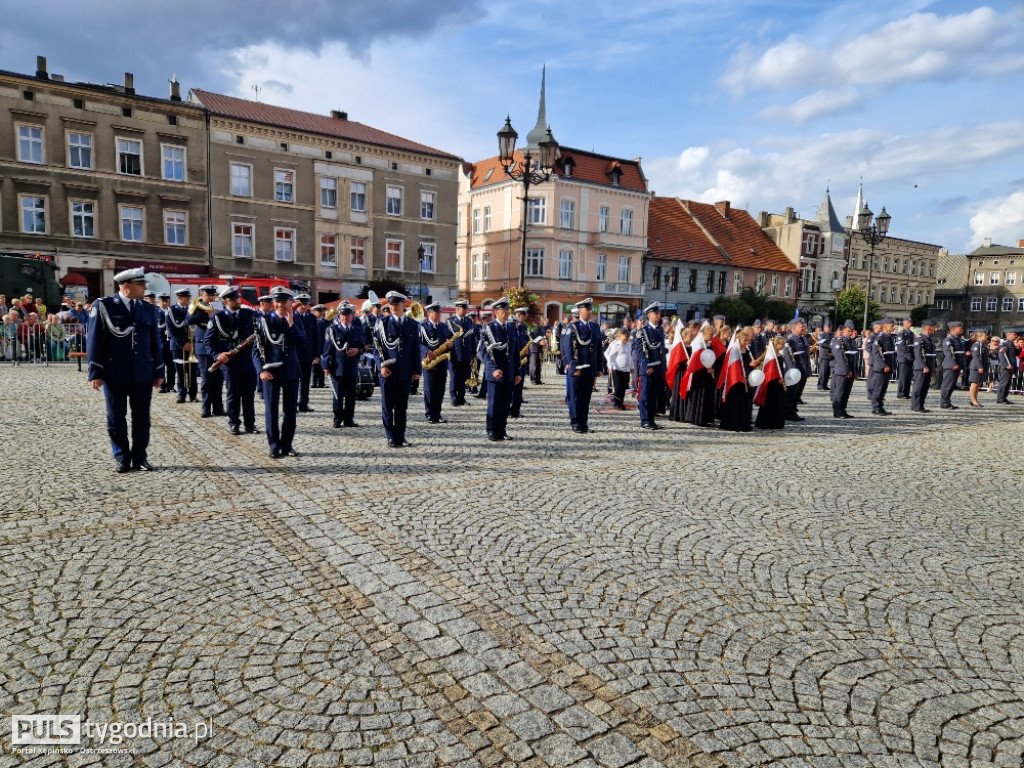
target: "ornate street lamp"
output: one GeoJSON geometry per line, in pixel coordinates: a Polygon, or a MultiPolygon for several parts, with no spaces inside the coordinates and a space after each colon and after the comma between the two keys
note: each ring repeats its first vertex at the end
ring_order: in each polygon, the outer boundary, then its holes
{"type": "Polygon", "coordinates": [[[868,329],[868,319],[872,274],[875,252],[875,246],[881,243],[886,238],[892,217],[887,213],[884,205],[880,213],[876,218],[866,203],[857,218],[857,227],[856,231],[870,247],[868,266],[868,275],[862,329],[868,329]]]}
{"type": "Polygon", "coordinates": [[[418,260],[419,264],[419,269],[417,291],[419,300],[422,300],[423,295],[422,290],[423,286],[422,281],[422,273],[424,260],[426,252],[422,242],[417,249],[418,260]]]}
{"type": "Polygon", "coordinates": [[[523,206],[520,275],[521,273],[521,285],[525,287],[526,268],[528,211],[530,186],[547,181],[551,176],[558,157],[559,148],[549,126],[543,138],[538,144],[540,154],[539,158],[534,158],[529,149],[524,150],[522,164],[515,162],[514,150],[518,134],[512,126],[508,115],[505,122],[498,134],[499,158],[505,173],[508,177],[523,184],[523,206]]]}

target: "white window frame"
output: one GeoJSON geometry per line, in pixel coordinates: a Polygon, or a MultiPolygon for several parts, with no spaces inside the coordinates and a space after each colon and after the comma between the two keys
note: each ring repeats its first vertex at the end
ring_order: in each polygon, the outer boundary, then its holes
{"type": "Polygon", "coordinates": [[[424,258],[420,268],[423,273],[436,273],[436,263],[437,251],[435,242],[421,242],[420,244],[424,250],[424,258]]]}
{"type": "Polygon", "coordinates": [[[179,247],[188,245],[188,218],[187,211],[176,209],[165,209],[163,217],[164,219],[164,230],[165,244],[179,247]],[[181,242],[172,241],[171,232],[172,226],[176,235],[180,228],[181,242]]]}
{"type": "Polygon", "coordinates": [[[634,210],[627,208],[623,208],[620,215],[620,235],[632,236],[633,230],[634,210]]]}
{"type": "Polygon", "coordinates": [[[541,248],[527,248],[526,269],[526,277],[544,277],[544,272],[545,250],[542,246],[541,248]]]}
{"type": "Polygon", "coordinates": [[[997,311],[998,305],[998,298],[989,296],[986,300],[986,312],[993,312],[997,311]]]}
{"type": "Polygon", "coordinates": [[[896,287],[890,287],[890,304],[896,304],[896,287]]]}
{"type": "Polygon", "coordinates": [[[93,134],[79,131],[69,131],[66,133],[67,143],[67,163],[69,168],[83,170],[93,170],[93,134]],[[84,152],[87,162],[83,164],[81,159],[84,152]],[[72,143],[77,136],[77,143],[72,143]],[[84,143],[80,140],[83,138],[87,140],[84,143]],[[75,162],[76,153],[78,162],[75,162]]]}
{"type": "Polygon", "coordinates": [[[784,285],[784,297],[788,298],[792,295],[793,287],[793,277],[786,277],[784,285]]]}
{"type": "Polygon", "coordinates": [[[490,276],[490,256],[489,252],[482,253],[481,266],[481,274],[483,280],[488,280],[490,276]]]}
{"type": "Polygon", "coordinates": [[[1001,275],[999,271],[994,271],[990,273],[990,286],[999,286],[1001,281],[1001,275]]]}
{"type": "Polygon", "coordinates": [[[404,240],[397,238],[387,238],[385,242],[385,269],[388,271],[396,271],[400,272],[403,270],[404,256],[404,240]],[[396,267],[389,264],[391,256],[397,252],[398,262],[396,267]],[[397,245],[397,249],[392,247],[397,245]]]}
{"type": "Polygon", "coordinates": [[[295,201],[296,177],[296,173],[294,169],[280,168],[274,168],[274,201],[278,203],[293,204],[295,201]]]}
{"type": "Polygon", "coordinates": [[[778,297],[779,293],[779,288],[780,282],[778,274],[773,274],[771,278],[771,291],[770,295],[778,297]]]}
{"type": "Polygon", "coordinates": [[[45,195],[26,195],[19,195],[20,231],[25,234],[30,234],[43,235],[47,234],[49,224],[47,215],[48,199],[45,195]],[[32,215],[34,223],[38,223],[38,217],[41,212],[42,218],[42,232],[34,226],[30,228],[26,226],[26,215],[32,215]],[[39,201],[40,205],[35,205],[30,209],[26,209],[26,200],[39,201]]]}
{"type": "Polygon", "coordinates": [[[480,264],[481,258],[480,254],[475,253],[471,254],[470,271],[470,281],[479,281],[480,277],[480,264]]]}
{"type": "Polygon", "coordinates": [[[232,244],[232,254],[234,258],[252,260],[254,256],[255,237],[254,236],[255,225],[247,222],[231,222],[232,244]],[[248,253],[244,253],[245,248],[240,249],[238,245],[248,242],[248,253]]]}
{"type": "Polygon", "coordinates": [[[296,229],[292,228],[279,227],[275,227],[274,234],[274,261],[282,263],[294,263],[297,251],[296,242],[296,229]],[[289,258],[281,258],[285,251],[286,244],[289,258]]]}
{"type": "Polygon", "coordinates": [[[95,238],[95,217],[96,203],[92,200],[87,200],[69,199],[69,211],[71,224],[70,231],[72,237],[78,238],[91,239],[95,238]],[[87,222],[92,233],[88,234],[84,234],[85,226],[87,222]],[[80,234],[76,232],[76,226],[81,225],[82,233],[80,234]]]}
{"type": "Polygon", "coordinates": [[[599,206],[598,223],[598,233],[607,233],[609,224],[610,212],[610,207],[605,205],[599,206]]]}
{"type": "Polygon", "coordinates": [[[567,229],[571,230],[575,229],[575,200],[569,199],[564,199],[560,201],[560,208],[559,227],[562,229],[567,229]]]}
{"type": "Polygon", "coordinates": [[[421,219],[432,221],[436,219],[436,206],[437,192],[429,190],[421,190],[421,211],[420,215],[421,219]]]}
{"type": "Polygon", "coordinates": [[[974,286],[980,286],[984,285],[985,272],[980,271],[976,271],[974,278],[974,286]]]}
{"type": "Polygon", "coordinates": [[[539,197],[533,197],[529,198],[527,206],[527,223],[530,225],[543,226],[547,225],[546,216],[546,197],[543,196],[539,197]]]}
{"type": "Polygon", "coordinates": [[[367,238],[356,236],[350,238],[349,252],[350,254],[350,266],[354,269],[367,269],[366,260],[367,238]]]}
{"type": "Polygon", "coordinates": [[[737,294],[743,291],[743,287],[744,279],[742,270],[735,270],[733,278],[733,293],[737,294]]]}
{"type": "Polygon", "coordinates": [[[185,146],[174,144],[161,144],[161,171],[163,180],[182,182],[187,181],[187,150],[185,146]],[[180,161],[172,156],[177,152],[181,153],[180,161]],[[173,174],[180,167],[180,178],[173,174]],[[171,175],[168,175],[168,167],[169,163],[172,171],[171,175]],[[172,157],[168,157],[170,153],[172,157]]]}
{"type": "Polygon", "coordinates": [[[141,206],[124,204],[119,204],[118,209],[118,214],[120,238],[121,242],[145,242],[145,208],[141,206]],[[135,228],[137,224],[139,237],[130,237],[126,236],[126,226],[131,228],[130,234],[135,236],[135,228]],[[135,212],[138,212],[138,217],[135,216],[135,212]]]}
{"type": "Polygon", "coordinates": [[[1024,313],[1024,297],[1018,297],[1017,311],[1020,313],[1024,313]]]}
{"type": "Polygon", "coordinates": [[[472,210],[472,235],[478,235],[481,233],[482,223],[482,211],[479,207],[472,210]]]}
{"type": "Polygon", "coordinates": [[[117,173],[123,175],[138,176],[140,177],[145,175],[144,155],[144,147],[141,139],[127,137],[115,136],[116,158],[116,169],[117,173]],[[125,165],[124,158],[133,157],[137,155],[138,159],[138,164],[139,172],[136,174],[124,169],[125,165]],[[131,151],[133,145],[137,147],[137,153],[131,151]]]}
{"type": "Polygon", "coordinates": [[[602,253],[597,255],[596,270],[596,280],[599,282],[606,282],[607,270],[607,254],[602,253]]]}
{"type": "Polygon", "coordinates": [[[366,203],[367,199],[368,186],[366,182],[351,182],[350,189],[350,208],[352,212],[363,213],[367,211],[366,203]]]}
{"type": "Polygon", "coordinates": [[[17,156],[19,162],[34,164],[43,164],[45,160],[45,126],[29,123],[16,123],[17,145],[18,149],[17,156]]]}
{"type": "MultiPolygon", "coordinates": [[[[972,297],[971,299],[970,312],[977,312],[981,311],[982,303],[981,297],[972,297]]],[[[1021,300],[1024,301],[1024,299],[1021,300]]]]}
{"type": "Polygon", "coordinates": [[[386,190],[386,214],[389,216],[401,217],[403,208],[403,187],[395,185],[387,185],[386,190]]]}
{"type": "Polygon", "coordinates": [[[1010,296],[1004,296],[1002,299],[1002,312],[1012,312],[1014,307],[1014,297],[1010,296]]]}
{"type": "Polygon", "coordinates": [[[332,210],[337,210],[338,206],[338,184],[337,179],[330,177],[320,177],[320,205],[321,209],[332,210]]]}
{"type": "Polygon", "coordinates": [[[620,256],[618,258],[618,283],[630,283],[631,256],[620,256]]]}
{"type": "Polygon", "coordinates": [[[1008,270],[1005,274],[1005,285],[1010,286],[1016,284],[1016,272],[1008,270]]]}
{"type": "Polygon", "coordinates": [[[763,294],[764,290],[765,282],[766,278],[764,273],[758,273],[756,280],[756,291],[763,294]]]}
{"type": "Polygon", "coordinates": [[[230,162],[229,174],[230,194],[237,197],[253,197],[252,172],[252,164],[230,162]]]}
{"type": "Polygon", "coordinates": [[[338,267],[337,248],[337,236],[333,234],[322,234],[320,237],[320,262],[321,266],[338,267]]]}
{"type": "Polygon", "coordinates": [[[483,233],[490,233],[492,226],[492,211],[491,206],[485,206],[483,209],[483,233]]]}
{"type": "Polygon", "coordinates": [[[558,253],[558,280],[572,280],[573,251],[566,249],[560,249],[558,253]]]}

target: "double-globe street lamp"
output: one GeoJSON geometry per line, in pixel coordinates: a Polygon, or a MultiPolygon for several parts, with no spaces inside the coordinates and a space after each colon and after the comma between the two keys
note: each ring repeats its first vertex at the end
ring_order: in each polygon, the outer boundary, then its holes
{"type": "Polygon", "coordinates": [[[864,307],[863,329],[868,329],[868,318],[871,289],[871,283],[875,252],[875,246],[881,243],[887,235],[892,216],[887,214],[884,205],[880,213],[876,218],[866,203],[857,218],[857,227],[856,231],[870,247],[867,284],[864,307]]]}
{"type": "Polygon", "coordinates": [[[525,287],[526,270],[529,191],[531,185],[545,182],[551,177],[558,155],[558,145],[548,125],[544,138],[538,143],[540,158],[534,158],[528,147],[522,154],[522,164],[517,164],[514,156],[515,146],[518,134],[511,125],[509,115],[497,134],[499,147],[499,158],[505,173],[508,177],[523,184],[523,205],[520,272],[521,278],[520,284],[525,287]]]}

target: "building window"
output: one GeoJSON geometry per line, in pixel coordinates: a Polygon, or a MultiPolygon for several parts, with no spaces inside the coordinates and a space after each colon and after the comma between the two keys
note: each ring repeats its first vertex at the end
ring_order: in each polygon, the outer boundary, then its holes
{"type": "Polygon", "coordinates": [[[975,272],[974,286],[979,286],[984,285],[984,280],[985,272],[975,272]]]}
{"type": "Polygon", "coordinates": [[[483,232],[486,233],[490,232],[492,228],[492,215],[490,206],[485,206],[483,210],[483,232]]]}
{"type": "Polygon", "coordinates": [[[39,126],[19,125],[17,129],[18,135],[18,160],[22,162],[39,164],[43,163],[43,128],[39,126]]]}
{"type": "Polygon", "coordinates": [[[756,291],[763,294],[765,285],[765,273],[758,273],[756,280],[756,291]]]}
{"type": "Polygon", "coordinates": [[[1017,309],[1018,313],[1024,313],[1024,297],[1019,297],[1018,300],[1018,304],[1017,309]]]}
{"type": "Polygon", "coordinates": [[[137,140],[119,138],[116,141],[118,161],[118,172],[122,174],[142,176],[142,148],[141,141],[137,140]]]}
{"type": "Polygon", "coordinates": [[[542,277],[544,273],[544,248],[527,249],[527,255],[526,266],[527,276],[538,277],[542,277]]]}
{"type": "Polygon", "coordinates": [[[793,289],[793,277],[786,277],[785,280],[784,297],[788,298],[792,295],[793,289]]]}
{"type": "Polygon", "coordinates": [[[95,236],[94,224],[95,204],[92,202],[76,201],[71,201],[72,236],[77,237],[91,238],[95,236]]]}
{"type": "Polygon", "coordinates": [[[743,289],[743,275],[742,271],[734,271],[733,292],[739,294],[743,289]]]}
{"type": "Polygon", "coordinates": [[[471,281],[477,281],[480,279],[480,254],[472,254],[471,259],[471,281]]]}
{"type": "Polygon", "coordinates": [[[560,227],[564,229],[575,229],[575,203],[571,200],[563,200],[560,204],[560,227]]]}
{"type": "Polygon", "coordinates": [[[403,241],[390,239],[386,241],[386,257],[385,266],[387,270],[402,271],[403,255],[403,241]]]}
{"type": "MultiPolygon", "coordinates": [[[[977,312],[981,310],[982,301],[980,297],[972,297],[971,302],[970,311],[977,312]]],[[[1021,300],[1024,301],[1024,299],[1021,300]]]]}
{"type": "Polygon", "coordinates": [[[143,208],[134,206],[120,206],[121,237],[122,241],[133,242],[143,242],[144,213],[143,208]]]}
{"type": "Polygon", "coordinates": [[[295,229],[276,228],[274,237],[275,245],[275,260],[281,262],[293,262],[295,254],[295,229]]]}
{"type": "Polygon", "coordinates": [[[475,207],[472,211],[472,234],[477,235],[481,233],[482,219],[482,214],[481,209],[475,207]]]}
{"type": "Polygon", "coordinates": [[[350,243],[350,263],[353,268],[366,268],[365,251],[366,253],[366,238],[362,237],[352,237],[350,243]]]}
{"type": "Polygon", "coordinates": [[[909,301],[911,294],[903,289],[900,289],[899,296],[899,303],[904,305],[905,299],[909,301]]]}
{"type": "Polygon", "coordinates": [[[627,256],[619,256],[618,261],[618,283],[627,283],[630,281],[631,257],[627,256]]]}
{"type": "Polygon", "coordinates": [[[488,280],[490,275],[489,274],[490,257],[489,253],[484,253],[482,259],[482,280],[488,280]]]}
{"type": "MultiPolygon", "coordinates": [[[[713,293],[714,287],[714,274],[715,274],[713,270],[708,269],[706,275],[706,293],[713,293]]],[[[773,276],[775,277],[775,283],[776,295],[777,293],[777,276],[773,276]]]]}
{"type": "Polygon", "coordinates": [[[633,235],[633,211],[628,209],[624,209],[621,211],[620,224],[620,234],[625,235],[633,235]]]}
{"type": "Polygon", "coordinates": [[[1005,285],[1011,286],[1016,284],[1016,273],[1013,271],[1007,271],[1005,275],[1005,285]]]}
{"type": "Polygon", "coordinates": [[[568,279],[572,279],[572,252],[567,250],[560,250],[558,260],[558,278],[563,280],[568,279]]]}
{"type": "Polygon", "coordinates": [[[88,170],[92,169],[92,135],[86,133],[70,132],[68,135],[68,164],[71,168],[88,170]]]}
{"type": "Polygon", "coordinates": [[[333,210],[337,209],[338,203],[338,197],[337,180],[333,178],[320,178],[320,202],[321,208],[333,210]]]}
{"type": "MultiPolygon", "coordinates": [[[[421,191],[421,219],[426,220],[435,220],[436,193],[431,191],[421,191]]],[[[489,212],[489,208],[486,210],[489,212]]]]}
{"type": "Polygon", "coordinates": [[[528,201],[528,208],[527,212],[528,220],[528,224],[537,225],[546,225],[546,198],[540,197],[538,198],[530,198],[528,201]]]}
{"type": "Polygon", "coordinates": [[[893,271],[898,274],[901,270],[901,261],[899,257],[894,257],[893,264],[893,271]]]}
{"type": "Polygon", "coordinates": [[[275,169],[274,173],[275,195],[275,202],[290,203],[294,202],[294,184],[295,176],[294,171],[279,169],[275,169]]]}
{"type": "Polygon", "coordinates": [[[386,211],[387,215],[398,216],[402,216],[402,188],[394,186],[387,186],[386,191],[386,211]]]}
{"type": "Polygon", "coordinates": [[[29,234],[46,234],[46,201],[45,197],[23,196],[21,200],[22,224],[22,232],[29,234]]]}
{"type": "Polygon", "coordinates": [[[231,163],[230,168],[230,174],[231,194],[235,196],[251,197],[252,193],[251,178],[252,170],[250,165],[231,163]]]}
{"type": "Polygon", "coordinates": [[[597,269],[596,280],[603,283],[606,279],[607,263],[607,254],[597,254],[597,269]]]}
{"type": "Polygon", "coordinates": [[[883,262],[883,272],[889,272],[890,260],[888,256],[885,256],[883,262]]]}
{"type": "Polygon", "coordinates": [[[436,271],[435,259],[436,253],[436,244],[431,242],[422,242],[421,246],[423,250],[423,256],[419,263],[421,271],[432,273],[436,271]]]}
{"type": "Polygon", "coordinates": [[[896,303],[896,289],[895,287],[891,287],[890,292],[890,303],[896,303]]]}
{"type": "Polygon", "coordinates": [[[1002,312],[1013,312],[1014,301],[1013,297],[1003,297],[1002,302],[1002,312]]]}
{"type": "Polygon", "coordinates": [[[235,258],[242,259],[252,259],[254,242],[253,231],[253,225],[248,224],[232,223],[232,253],[235,258]]]}
{"type": "Polygon", "coordinates": [[[183,246],[187,244],[186,215],[185,211],[164,211],[165,237],[165,242],[169,245],[183,246]]]}
{"type": "Polygon", "coordinates": [[[366,207],[367,185],[363,182],[352,182],[350,188],[350,207],[353,212],[366,212],[366,207]]]}
{"type": "Polygon", "coordinates": [[[688,276],[688,288],[689,292],[696,292],[697,288],[697,269],[690,268],[688,276]]]}
{"type": "Polygon", "coordinates": [[[998,302],[997,297],[988,297],[986,301],[986,312],[993,312],[997,310],[998,302]]]}
{"type": "Polygon", "coordinates": [[[1000,283],[1000,272],[996,271],[990,272],[990,285],[994,286],[998,286],[1000,283]]]}
{"type": "Polygon", "coordinates": [[[610,209],[608,206],[600,206],[599,211],[598,230],[600,233],[604,233],[608,232],[610,209]]]}
{"type": "Polygon", "coordinates": [[[322,235],[320,239],[320,262],[322,266],[337,267],[337,243],[335,235],[322,235]]]}
{"type": "Polygon", "coordinates": [[[652,290],[659,290],[661,286],[661,267],[658,265],[654,265],[652,269],[652,285],[651,283],[652,290]]]}
{"type": "Polygon", "coordinates": [[[162,171],[164,180],[179,181],[185,181],[185,148],[180,146],[162,145],[162,171]]]}

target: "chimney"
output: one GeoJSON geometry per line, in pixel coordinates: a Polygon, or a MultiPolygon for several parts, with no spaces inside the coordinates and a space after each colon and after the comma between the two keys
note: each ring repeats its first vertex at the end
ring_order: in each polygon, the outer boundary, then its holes
{"type": "Polygon", "coordinates": [[[725,219],[729,219],[730,203],[729,201],[722,201],[714,204],[714,206],[718,211],[725,219]]]}
{"type": "Polygon", "coordinates": [[[795,210],[791,207],[787,207],[785,213],[785,220],[787,224],[791,224],[795,222],[796,218],[795,214],[795,210]]]}
{"type": "Polygon", "coordinates": [[[335,119],[347,121],[348,119],[348,113],[344,111],[336,110],[331,110],[331,118],[335,119]]]}
{"type": "Polygon", "coordinates": [[[769,226],[770,216],[769,212],[765,211],[760,211],[758,218],[758,223],[761,228],[765,228],[769,226]]]}
{"type": "Polygon", "coordinates": [[[37,56],[37,66],[36,77],[42,79],[49,79],[47,68],[47,59],[43,56],[37,56]]]}
{"type": "Polygon", "coordinates": [[[1018,248],[1024,248],[1024,239],[1019,239],[1018,242],[1018,248]]]}
{"type": "Polygon", "coordinates": [[[135,95],[134,82],[134,77],[132,73],[125,72],[124,77],[124,89],[127,94],[131,95],[135,95]]]}
{"type": "Polygon", "coordinates": [[[985,237],[983,240],[983,247],[988,248],[992,246],[992,238],[990,237],[985,237]]]}
{"type": "Polygon", "coordinates": [[[172,78],[170,82],[170,100],[179,102],[181,101],[180,84],[176,79],[176,75],[172,75],[172,78]]]}
{"type": "Polygon", "coordinates": [[[53,74],[51,79],[55,82],[65,82],[65,78],[64,75],[58,74],[53,74]]]}

